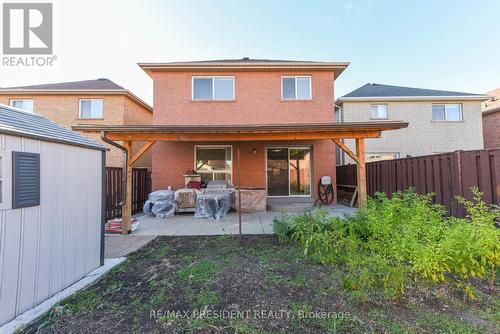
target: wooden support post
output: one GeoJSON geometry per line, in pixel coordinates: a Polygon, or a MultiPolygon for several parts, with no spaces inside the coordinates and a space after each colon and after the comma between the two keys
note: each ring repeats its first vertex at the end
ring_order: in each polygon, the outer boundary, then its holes
{"type": "Polygon", "coordinates": [[[357,156],[342,142],[338,139],[332,139],[332,141],[336,144],[357,163],[359,163],[359,160],[357,156]]]}
{"type": "Polygon", "coordinates": [[[238,187],[238,208],[239,228],[239,234],[241,237],[242,233],[242,222],[241,203],[241,183],[240,164],[240,148],[238,148],[237,151],[237,167],[238,187]]]}
{"type": "Polygon", "coordinates": [[[141,147],[137,153],[132,156],[129,156],[129,162],[132,166],[151,146],[155,144],[156,141],[154,140],[150,141],[149,141],[141,147]]]}
{"type": "Polygon", "coordinates": [[[365,208],[367,203],[367,194],[366,175],[365,152],[365,145],[364,138],[357,138],[356,141],[356,155],[358,159],[357,170],[358,192],[358,208],[365,208]]]}
{"type": "Polygon", "coordinates": [[[127,158],[126,171],[124,171],[126,176],[125,185],[125,197],[124,195],[125,202],[122,208],[122,234],[127,235],[131,227],[131,221],[132,199],[132,141],[125,141],[124,146],[127,150],[127,158]]]}

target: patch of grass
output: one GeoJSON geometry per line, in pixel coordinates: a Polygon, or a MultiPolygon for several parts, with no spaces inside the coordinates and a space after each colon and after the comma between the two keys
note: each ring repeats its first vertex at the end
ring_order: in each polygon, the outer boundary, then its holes
{"type": "Polygon", "coordinates": [[[253,324],[246,322],[241,319],[236,319],[232,321],[231,322],[231,328],[234,329],[235,333],[242,334],[263,334],[268,333],[268,332],[253,324]]]}
{"type": "Polygon", "coordinates": [[[203,289],[198,295],[197,293],[196,302],[196,303],[199,307],[210,306],[214,305],[218,303],[220,299],[220,296],[218,292],[209,290],[207,289],[203,289]]]}
{"type": "Polygon", "coordinates": [[[151,299],[151,304],[155,306],[157,306],[165,303],[167,299],[167,292],[165,288],[159,288],[155,293],[151,299]]]}
{"type": "Polygon", "coordinates": [[[183,281],[190,282],[198,282],[204,284],[211,282],[211,281],[219,271],[218,266],[214,262],[206,260],[202,260],[182,268],[177,272],[177,276],[183,281]]]}
{"type": "Polygon", "coordinates": [[[70,297],[61,301],[55,308],[54,306],[55,313],[61,312],[62,313],[76,313],[81,311],[95,309],[102,301],[101,296],[93,289],[85,290],[70,297]]]}
{"type": "Polygon", "coordinates": [[[266,281],[266,282],[277,285],[280,284],[287,282],[287,278],[272,271],[269,271],[265,273],[264,278],[266,281]]]}
{"type": "Polygon", "coordinates": [[[122,281],[115,281],[106,286],[106,288],[104,292],[105,295],[113,294],[121,290],[124,284],[124,282],[122,281]]]}
{"type": "Polygon", "coordinates": [[[480,326],[474,324],[468,323],[462,320],[455,316],[449,316],[449,315],[437,312],[432,313],[427,311],[417,322],[420,328],[428,330],[434,333],[440,333],[469,334],[478,334],[487,333],[486,329],[480,326]]]}

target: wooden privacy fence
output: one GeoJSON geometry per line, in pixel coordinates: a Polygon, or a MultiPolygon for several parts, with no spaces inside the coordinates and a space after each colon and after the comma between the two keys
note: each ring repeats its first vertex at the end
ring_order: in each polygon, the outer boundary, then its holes
{"type": "MultiPolygon", "coordinates": [[[[120,203],[123,199],[123,184],[122,180],[123,174],[123,169],[116,167],[106,167],[106,220],[116,217],[121,217],[121,208],[120,203]]],[[[146,201],[151,190],[151,174],[146,168],[133,168],[132,173],[132,212],[135,213],[142,210],[144,202],[146,201]]]]}
{"type": "MultiPolygon", "coordinates": [[[[389,196],[394,192],[403,190],[413,187],[418,193],[425,194],[431,192],[436,193],[435,202],[443,204],[452,216],[464,216],[464,209],[455,201],[455,196],[462,196],[466,198],[473,198],[469,188],[477,185],[484,194],[484,198],[487,203],[500,204],[500,149],[491,149],[489,150],[459,151],[441,154],[400,159],[372,162],[366,164],[367,176],[367,192],[370,197],[376,192],[386,192],[389,196]]],[[[356,165],[337,166],[337,184],[356,185],[356,165]]]]}

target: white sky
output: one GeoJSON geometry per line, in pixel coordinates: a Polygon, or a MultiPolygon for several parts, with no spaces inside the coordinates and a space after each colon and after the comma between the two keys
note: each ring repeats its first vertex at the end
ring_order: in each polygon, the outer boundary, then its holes
{"type": "Polygon", "coordinates": [[[108,78],[130,90],[148,102],[152,103],[152,81],[136,64],[140,62],[154,62],[248,57],[259,58],[331,61],[352,61],[351,65],[336,82],[336,98],[368,82],[437,89],[482,93],[500,86],[500,43],[496,42],[500,25],[498,18],[500,2],[495,0],[459,1],[451,0],[407,2],[364,0],[309,1],[287,0],[274,1],[202,0],[134,0],[54,0],[54,53],[58,58],[53,68],[16,67],[10,68],[0,65],[0,87],[93,79],[103,77],[108,78]]]}

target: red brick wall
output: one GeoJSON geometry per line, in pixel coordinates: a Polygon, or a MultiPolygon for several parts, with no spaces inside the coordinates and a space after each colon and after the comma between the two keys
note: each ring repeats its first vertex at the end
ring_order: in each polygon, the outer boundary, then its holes
{"type": "Polygon", "coordinates": [[[203,144],[210,145],[232,145],[233,149],[233,183],[237,181],[236,167],[237,165],[237,149],[240,148],[241,174],[241,185],[244,187],[259,187],[263,188],[266,186],[265,163],[265,147],[275,145],[287,146],[300,145],[313,145],[313,181],[312,179],[314,197],[316,197],[316,188],[319,178],[324,175],[329,175],[335,181],[335,158],[333,141],[325,140],[318,140],[314,141],[275,142],[236,142],[226,143],[222,142],[218,143],[178,142],[157,142],[153,148],[153,190],[164,189],[171,185],[175,189],[181,188],[185,185],[182,175],[194,168],[194,146],[203,144]],[[254,148],[258,151],[256,154],[251,153],[254,148]]]}
{"type": "Polygon", "coordinates": [[[155,72],[151,73],[154,83],[154,117],[153,124],[251,124],[332,122],[334,118],[334,72],[317,71],[297,72],[265,71],[255,72],[155,72]],[[192,77],[201,75],[229,75],[235,77],[235,101],[192,101],[192,77]],[[312,100],[300,101],[286,101],[281,99],[281,79],[282,75],[312,75],[312,100]]]}
{"type": "Polygon", "coordinates": [[[500,111],[495,112],[487,114],[483,114],[483,128],[484,148],[496,148],[500,147],[500,111]]]}

